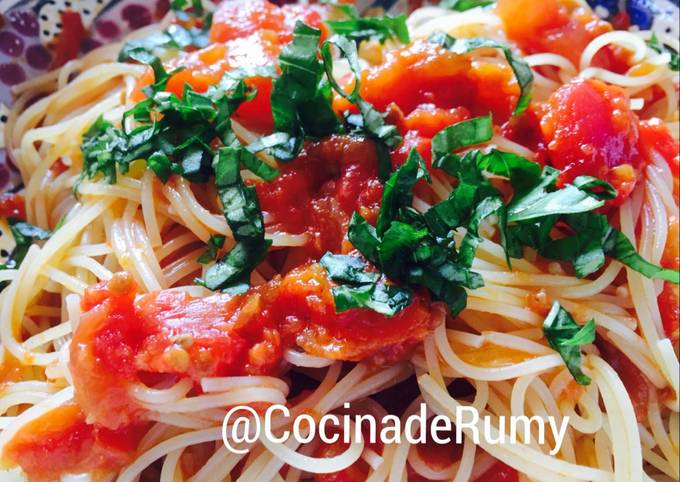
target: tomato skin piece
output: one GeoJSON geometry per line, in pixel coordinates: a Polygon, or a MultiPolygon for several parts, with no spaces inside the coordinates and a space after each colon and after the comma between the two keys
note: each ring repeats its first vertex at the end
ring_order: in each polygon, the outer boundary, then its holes
{"type": "Polygon", "coordinates": [[[660,154],[667,162],[673,177],[673,192],[676,199],[680,194],[680,186],[679,182],[680,174],[680,143],[674,138],[666,124],[657,118],[640,121],[640,135],[639,148],[646,159],[653,159],[656,152],[660,154]]]}
{"type": "MultiPolygon", "coordinates": [[[[680,352],[680,286],[669,282],[665,282],[662,292],[658,295],[658,303],[665,334],[671,341],[675,349],[676,353],[680,352]]],[[[667,241],[661,261],[661,266],[672,269],[680,270],[680,221],[676,216],[669,217],[667,241]]]]}
{"type": "Polygon", "coordinates": [[[559,181],[566,184],[581,175],[588,175],[612,182],[620,191],[614,204],[618,205],[629,195],[636,182],[639,159],[637,144],[639,136],[637,116],[630,110],[628,97],[622,89],[607,85],[597,80],[576,80],[559,88],[551,97],[547,106],[547,111],[541,121],[541,129],[546,143],[551,165],[563,171],[559,181]]]}
{"type": "Polygon", "coordinates": [[[101,283],[87,290],[80,305],[83,313],[78,327],[75,331],[71,345],[69,367],[72,374],[76,401],[86,414],[99,424],[112,429],[117,429],[131,424],[142,416],[144,411],[130,396],[128,390],[130,386],[136,379],[136,371],[134,367],[134,357],[146,335],[137,322],[133,306],[137,288],[130,275],[116,275],[109,283],[101,283]]]}
{"type": "Polygon", "coordinates": [[[46,482],[54,480],[55,474],[87,472],[92,471],[97,472],[116,471],[133,461],[137,446],[147,428],[147,424],[139,424],[115,431],[88,424],[85,415],[76,404],[67,404],[54,409],[23,426],[4,448],[4,456],[10,461],[22,467],[30,482],[46,482]]]}
{"type": "Polygon", "coordinates": [[[432,138],[440,131],[449,126],[470,118],[470,114],[468,110],[462,107],[449,109],[438,108],[434,104],[429,103],[420,105],[404,118],[404,126],[406,130],[415,131],[421,136],[432,138]]]}

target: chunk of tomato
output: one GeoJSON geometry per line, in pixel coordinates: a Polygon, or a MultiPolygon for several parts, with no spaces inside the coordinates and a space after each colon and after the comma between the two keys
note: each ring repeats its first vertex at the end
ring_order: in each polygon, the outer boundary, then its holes
{"type": "Polygon", "coordinates": [[[552,95],[547,106],[547,111],[541,121],[541,128],[546,142],[551,165],[563,171],[560,181],[566,183],[581,175],[588,175],[612,182],[620,192],[615,202],[620,204],[629,195],[635,185],[637,174],[636,168],[639,161],[637,145],[639,135],[638,130],[638,119],[629,107],[629,98],[623,89],[607,85],[599,80],[578,80],[563,86],[552,95]]]}
{"type": "Polygon", "coordinates": [[[286,5],[280,7],[265,0],[239,0],[235,1],[223,1],[214,13],[210,34],[210,42],[224,42],[238,38],[244,38],[258,31],[269,31],[276,35],[279,44],[283,44],[292,40],[292,35],[296,21],[299,20],[313,27],[322,28],[323,7],[306,5],[286,5]]]}
{"type": "Polygon", "coordinates": [[[319,264],[308,264],[238,296],[218,294],[203,298],[191,298],[185,293],[174,291],[159,291],[136,298],[137,289],[130,275],[118,273],[110,280],[87,290],[82,302],[83,314],[71,344],[70,366],[77,401],[90,420],[105,428],[118,429],[145,418],[146,412],[129,393],[133,387],[149,379],[173,381],[180,377],[199,382],[202,377],[275,374],[280,367],[284,348],[297,345],[312,354],[330,359],[353,361],[368,359],[381,364],[395,362],[401,359],[433,329],[439,318],[432,315],[428,296],[417,292],[411,305],[391,318],[369,310],[357,309],[336,313],[330,282],[324,269],[319,264]]]}
{"type": "MultiPolygon", "coordinates": [[[[497,12],[503,23],[503,27],[510,39],[516,42],[528,53],[543,52],[550,52],[564,56],[578,67],[582,52],[593,39],[602,34],[612,30],[611,24],[602,20],[587,7],[583,7],[576,2],[556,0],[544,0],[537,2],[530,0],[499,0],[497,4],[497,12]]],[[[600,66],[611,68],[619,63],[619,56],[625,57],[625,53],[606,48],[596,56],[595,63],[600,66]]]]}
{"type": "Polygon", "coordinates": [[[671,341],[677,353],[680,337],[680,288],[678,285],[665,281],[663,290],[658,298],[658,302],[665,334],[671,341]]]}
{"type": "Polygon", "coordinates": [[[21,466],[31,482],[46,482],[54,480],[55,474],[93,472],[102,476],[108,471],[117,471],[132,461],[136,452],[137,446],[147,428],[146,424],[135,425],[118,430],[110,430],[89,424],[83,411],[76,404],[67,404],[54,409],[23,426],[4,448],[3,454],[10,461],[21,466]]]}
{"type": "MultiPolygon", "coordinates": [[[[407,116],[422,104],[432,104],[436,107],[446,109],[465,107],[474,115],[485,115],[492,111],[497,122],[502,122],[509,118],[519,95],[519,88],[508,65],[481,59],[473,59],[469,56],[455,54],[435,44],[426,41],[418,40],[410,45],[390,51],[383,63],[362,73],[361,95],[379,109],[384,111],[393,101],[407,116]]],[[[334,107],[341,112],[349,108],[348,102],[337,97],[334,107]]]]}

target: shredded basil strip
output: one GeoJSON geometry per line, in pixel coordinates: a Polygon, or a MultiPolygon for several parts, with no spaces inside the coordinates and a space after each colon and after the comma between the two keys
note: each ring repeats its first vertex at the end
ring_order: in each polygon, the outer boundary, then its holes
{"type": "Polygon", "coordinates": [[[146,52],[149,58],[157,55],[164,50],[171,49],[184,50],[189,47],[202,48],[206,47],[209,43],[209,35],[210,23],[205,21],[203,27],[199,29],[198,27],[186,28],[177,24],[172,24],[166,30],[151,35],[143,39],[137,40],[132,40],[125,43],[118,55],[118,61],[123,62],[132,60],[136,60],[134,52],[146,52]]]}
{"type": "Polygon", "coordinates": [[[445,156],[458,149],[487,142],[493,137],[493,127],[491,114],[462,121],[445,128],[438,132],[432,139],[432,147],[433,157],[436,163],[435,167],[442,167],[450,159],[445,156]]]}
{"type": "Polygon", "coordinates": [[[245,185],[240,174],[244,154],[253,155],[240,146],[221,147],[213,162],[216,187],[222,203],[225,218],[232,232],[236,245],[222,258],[206,270],[204,277],[196,282],[213,291],[218,290],[230,293],[241,293],[247,291],[251,272],[264,258],[272,241],[265,239],[264,221],[254,187],[245,185]]]}
{"type": "Polygon", "coordinates": [[[350,116],[346,119],[355,129],[355,133],[361,133],[375,140],[378,146],[379,166],[379,176],[383,182],[387,179],[391,171],[391,163],[388,151],[397,147],[403,139],[396,126],[386,123],[386,114],[379,111],[361,97],[360,93],[361,71],[358,60],[356,45],[346,37],[335,35],[324,42],[321,48],[321,54],[328,81],[339,94],[358,108],[360,116],[350,116]],[[333,75],[333,58],[331,48],[333,44],[348,62],[355,77],[355,82],[352,92],[348,93],[337,83],[333,75]]]}
{"type": "Polygon", "coordinates": [[[438,7],[460,12],[465,11],[473,8],[480,7],[485,7],[494,4],[496,0],[443,0],[439,2],[438,7]]]}
{"type": "MultiPolygon", "coordinates": [[[[10,218],[8,222],[10,230],[15,242],[15,246],[5,263],[0,265],[0,270],[18,269],[21,265],[27,254],[29,249],[36,241],[47,240],[52,234],[52,232],[16,219],[10,218]]],[[[9,281],[0,282],[0,293],[9,283],[9,281]]]]}
{"type": "Polygon", "coordinates": [[[289,161],[295,158],[301,149],[305,136],[324,137],[336,131],[338,127],[338,120],[331,106],[331,90],[323,79],[324,68],[318,57],[318,47],[322,32],[299,21],[295,25],[293,41],[284,47],[279,58],[281,74],[274,82],[271,99],[275,128],[278,134],[278,143],[269,145],[273,155],[283,161],[289,161]]]}
{"type": "MultiPolygon", "coordinates": [[[[462,254],[456,250],[453,233],[456,228],[472,225],[486,215],[484,211],[474,214],[474,189],[465,207],[447,200],[435,206],[424,215],[411,208],[413,187],[421,179],[429,180],[422,157],[413,148],[405,163],[392,173],[386,184],[376,229],[359,214],[355,212],[350,222],[348,237],[354,246],[390,279],[411,289],[427,288],[434,298],[447,304],[452,316],[456,316],[466,305],[466,288],[473,289],[483,286],[483,281],[480,275],[470,270],[470,253],[462,254]]],[[[455,189],[451,196],[454,199],[463,199],[470,186],[466,185],[455,189]]],[[[474,251],[474,246],[470,246],[470,251],[474,251]]]]}
{"type": "MultiPolygon", "coordinates": [[[[197,93],[187,86],[181,99],[172,93],[162,91],[154,92],[152,96],[137,104],[123,115],[123,119],[132,118],[139,124],[130,131],[117,127],[100,116],[85,134],[81,148],[84,160],[84,168],[75,190],[83,179],[93,179],[101,174],[107,183],[116,183],[117,172],[126,173],[132,161],[145,159],[149,168],[165,183],[173,173],[195,182],[206,182],[213,173],[211,163],[215,152],[210,143],[218,139],[225,145],[231,145],[235,139],[231,126],[230,118],[240,104],[252,98],[256,93],[250,90],[242,79],[254,75],[267,75],[267,71],[259,69],[252,72],[238,71],[228,72],[217,85],[213,86],[204,94],[197,93]]],[[[279,173],[254,156],[243,155],[246,167],[265,180],[270,180],[279,173]]]]}
{"type": "Polygon", "coordinates": [[[513,52],[511,48],[506,45],[487,38],[466,38],[456,39],[442,32],[437,32],[430,37],[430,42],[438,44],[450,51],[459,54],[465,54],[481,48],[489,48],[500,49],[503,53],[514,74],[520,88],[520,96],[514,110],[514,115],[520,115],[525,111],[530,102],[534,76],[530,66],[523,58],[513,52]]]}
{"type": "Polygon", "coordinates": [[[559,302],[555,302],[543,323],[543,332],[551,347],[559,353],[576,382],[583,386],[591,384],[591,379],[582,372],[581,365],[582,361],[581,346],[593,343],[596,337],[594,318],[582,326],[576,324],[570,313],[561,306],[559,302]]]}
{"type": "Polygon", "coordinates": [[[359,257],[347,255],[338,255],[328,252],[321,258],[320,263],[327,271],[330,279],[341,284],[332,288],[336,311],[340,313],[350,309],[365,308],[387,316],[393,316],[408,306],[412,301],[412,293],[409,289],[386,283],[385,277],[379,273],[368,271],[368,265],[359,257]]]}
{"type": "Polygon", "coordinates": [[[356,8],[352,5],[346,5],[334,4],[333,6],[349,18],[338,20],[330,20],[326,22],[333,32],[346,37],[358,44],[365,40],[373,40],[383,43],[387,40],[394,38],[398,39],[401,43],[410,43],[410,38],[405,15],[399,15],[395,17],[388,15],[380,17],[364,17],[360,16],[356,8]]]}

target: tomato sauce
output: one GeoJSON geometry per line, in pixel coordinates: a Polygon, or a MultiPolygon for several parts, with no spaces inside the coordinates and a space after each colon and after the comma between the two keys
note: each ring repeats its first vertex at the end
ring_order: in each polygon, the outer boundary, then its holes
{"type": "Polygon", "coordinates": [[[54,480],[55,474],[64,473],[94,472],[102,476],[108,471],[116,471],[133,460],[138,444],[148,427],[144,423],[123,428],[119,430],[111,430],[89,424],[83,411],[76,404],[67,404],[54,409],[23,426],[4,448],[3,455],[10,461],[21,466],[31,482],[49,482],[54,480]]]}
{"type": "MultiPolygon", "coordinates": [[[[658,302],[664,331],[667,337],[670,338],[676,352],[680,352],[680,286],[676,284],[668,282],[664,282],[664,286],[662,291],[658,297],[658,302]]],[[[661,265],[666,268],[675,269],[680,269],[680,222],[676,216],[669,217],[667,241],[661,261],[661,265]]]]}
{"type": "Polygon", "coordinates": [[[650,383],[645,376],[629,358],[616,347],[602,337],[597,337],[596,345],[601,353],[602,358],[616,371],[624,385],[630,397],[638,422],[644,422],[647,418],[647,412],[649,401],[649,391],[650,383]]]}
{"type": "Polygon", "coordinates": [[[294,234],[307,234],[309,240],[305,249],[309,258],[317,259],[327,251],[340,252],[351,214],[355,211],[360,212],[367,220],[372,221],[377,217],[383,188],[378,178],[378,158],[375,144],[367,139],[348,136],[332,136],[321,141],[307,143],[297,159],[281,166],[281,176],[270,182],[257,182],[255,185],[262,210],[273,217],[273,224],[268,228],[294,234]]]}
{"type": "Polygon", "coordinates": [[[519,475],[516,469],[513,468],[502,462],[497,461],[490,469],[483,473],[479,480],[482,480],[486,482],[519,482],[519,475]]]}
{"type": "Polygon", "coordinates": [[[325,15],[325,8],[318,6],[286,5],[279,7],[265,0],[239,0],[222,2],[213,15],[213,21],[210,32],[210,43],[225,42],[238,38],[245,38],[259,31],[270,31],[276,36],[277,43],[282,44],[290,42],[293,38],[293,32],[297,19],[316,28],[325,28],[322,24],[322,19],[325,15]]]}

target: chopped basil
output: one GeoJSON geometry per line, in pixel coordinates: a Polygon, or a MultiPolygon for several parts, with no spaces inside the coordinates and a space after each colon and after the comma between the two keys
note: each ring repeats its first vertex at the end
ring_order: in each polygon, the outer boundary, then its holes
{"type": "Polygon", "coordinates": [[[496,0],[443,0],[439,2],[439,7],[460,12],[468,10],[473,8],[480,7],[485,7],[494,4],[496,0]]]}
{"type": "Polygon", "coordinates": [[[210,26],[209,23],[204,25],[201,29],[195,27],[191,28],[186,28],[177,24],[170,25],[166,30],[151,35],[143,39],[129,41],[125,43],[118,56],[118,61],[123,62],[133,60],[139,60],[134,56],[138,56],[142,51],[148,55],[145,58],[151,59],[165,50],[169,49],[184,50],[189,47],[200,48],[206,47],[209,43],[208,36],[210,26]]]}
{"type": "Polygon", "coordinates": [[[665,44],[660,41],[654,32],[648,42],[649,47],[655,51],[659,53],[667,53],[670,55],[669,68],[674,71],[680,71],[680,57],[677,52],[665,44]]]}
{"type": "MultiPolygon", "coordinates": [[[[392,280],[411,289],[422,287],[428,289],[434,298],[447,304],[452,315],[456,316],[466,305],[466,288],[474,289],[484,285],[480,275],[471,271],[469,267],[469,253],[462,255],[456,251],[452,232],[458,227],[467,227],[472,221],[474,232],[473,208],[473,198],[478,189],[474,188],[466,209],[449,200],[455,200],[458,194],[462,200],[470,190],[467,184],[454,190],[450,199],[439,204],[423,215],[412,209],[412,190],[416,182],[423,178],[429,180],[423,160],[414,148],[404,164],[395,171],[387,181],[379,214],[377,228],[371,227],[361,215],[354,213],[349,226],[348,236],[353,245],[370,261],[392,280]]],[[[481,217],[487,215],[481,211],[477,216],[481,217]]]]}
{"type": "Polygon", "coordinates": [[[394,17],[387,15],[380,17],[362,17],[353,5],[342,5],[336,4],[333,6],[349,18],[338,20],[331,20],[326,22],[333,32],[348,38],[358,44],[362,41],[367,40],[373,40],[383,43],[389,39],[396,38],[403,43],[410,43],[410,38],[405,15],[401,15],[394,17]]]}
{"type": "MultiPolygon", "coordinates": [[[[235,139],[231,126],[231,116],[240,104],[252,98],[255,92],[249,90],[242,78],[254,75],[267,75],[266,71],[259,69],[253,72],[238,71],[225,74],[219,83],[211,88],[204,94],[198,93],[186,86],[181,99],[171,92],[157,91],[125,113],[123,119],[132,118],[140,125],[130,130],[115,127],[101,116],[85,134],[81,148],[84,160],[84,169],[76,188],[81,180],[86,178],[93,179],[100,173],[108,183],[116,183],[117,171],[127,173],[131,162],[137,159],[146,159],[148,167],[165,183],[171,174],[178,174],[194,182],[206,182],[213,172],[211,164],[215,152],[210,143],[217,138],[225,145],[231,145],[235,139]]],[[[279,173],[252,155],[243,154],[243,161],[246,167],[265,180],[270,180],[279,173]]]]}
{"type": "Polygon", "coordinates": [[[201,255],[197,260],[198,263],[203,264],[207,264],[213,261],[217,258],[218,251],[222,248],[225,242],[225,237],[221,235],[211,235],[209,239],[207,244],[207,248],[206,252],[201,255]]]}
{"type": "Polygon", "coordinates": [[[434,167],[439,167],[447,162],[446,155],[457,149],[483,143],[491,140],[493,133],[493,127],[491,115],[489,115],[462,121],[445,128],[437,133],[432,139],[432,145],[433,159],[436,159],[437,165],[434,167]]]}
{"type": "Polygon", "coordinates": [[[202,18],[205,14],[205,10],[202,3],[202,0],[171,0],[171,8],[179,20],[187,20],[190,16],[202,18]]]}
{"type": "Polygon", "coordinates": [[[363,308],[370,309],[386,316],[393,316],[408,306],[412,300],[412,295],[409,289],[386,283],[385,277],[379,273],[368,271],[368,265],[359,257],[347,255],[336,255],[329,252],[321,258],[320,262],[334,282],[344,283],[332,288],[336,312],[343,312],[352,309],[363,308]]]}
{"type": "Polygon", "coordinates": [[[555,302],[544,321],[543,328],[544,333],[551,347],[559,353],[576,382],[582,385],[590,385],[591,379],[584,374],[581,368],[581,346],[594,343],[596,336],[594,319],[582,326],[576,324],[570,313],[560,306],[559,302],[555,302]]]}
{"type": "Polygon", "coordinates": [[[379,213],[376,226],[376,231],[379,236],[383,236],[392,222],[397,219],[398,211],[405,206],[410,206],[413,197],[412,190],[416,182],[420,179],[425,178],[429,180],[429,175],[423,159],[417,153],[417,151],[412,151],[409,156],[410,162],[406,162],[401,168],[396,170],[385,184],[381,207],[379,213]]]}
{"type": "MultiPolygon", "coordinates": [[[[138,125],[129,131],[125,128],[117,128],[103,118],[99,118],[84,136],[82,147],[85,168],[78,183],[85,178],[94,178],[101,173],[108,183],[116,182],[117,170],[124,174],[133,160],[146,159],[147,165],[163,183],[173,174],[178,174],[193,182],[205,182],[214,175],[226,220],[232,231],[236,244],[225,256],[207,269],[204,278],[196,281],[210,289],[241,293],[248,288],[250,273],[264,257],[271,243],[264,238],[264,223],[254,187],[245,186],[239,170],[246,168],[266,181],[278,176],[278,170],[264,163],[236,139],[231,124],[231,117],[240,104],[252,98],[256,93],[249,90],[243,79],[252,75],[267,75],[263,68],[252,72],[242,70],[229,72],[203,95],[186,86],[181,99],[172,93],[153,88],[150,97],[139,103],[123,115],[123,126],[128,118],[134,119],[138,125]],[[212,145],[217,139],[225,146],[216,153],[212,145]]],[[[207,253],[199,258],[199,262],[207,263],[215,257],[224,240],[213,236],[209,241],[207,253]]]]}
{"type": "Polygon", "coordinates": [[[324,68],[318,57],[318,47],[321,37],[321,31],[298,21],[295,27],[293,41],[284,47],[279,59],[282,74],[274,82],[271,100],[275,129],[279,133],[284,133],[284,137],[279,136],[279,143],[272,146],[272,154],[282,161],[289,161],[295,158],[300,150],[305,136],[322,137],[335,132],[338,127],[338,120],[331,106],[331,91],[328,85],[323,79],[324,68]]]}
{"type": "MultiPolygon", "coordinates": [[[[21,265],[31,245],[37,241],[48,239],[53,233],[25,222],[10,218],[8,222],[10,230],[15,242],[15,246],[8,258],[6,263],[0,265],[0,270],[18,269],[21,265]]],[[[0,292],[10,283],[8,281],[0,282],[0,292]]]]}
{"type": "Polygon", "coordinates": [[[519,115],[525,111],[528,106],[530,101],[533,82],[533,73],[531,68],[525,60],[513,52],[511,48],[506,45],[487,38],[466,38],[456,39],[442,32],[437,32],[430,37],[430,42],[438,44],[450,51],[459,54],[464,54],[482,48],[489,48],[500,49],[503,53],[513,72],[520,88],[520,96],[514,110],[514,115],[519,115]]]}
{"type": "Polygon", "coordinates": [[[605,204],[605,200],[616,198],[617,192],[609,183],[589,176],[579,176],[573,182],[557,189],[557,180],[561,171],[548,166],[541,171],[538,164],[511,153],[506,153],[493,149],[487,152],[476,150],[465,153],[462,157],[450,151],[489,140],[492,129],[490,117],[480,117],[449,126],[433,138],[433,166],[441,169],[458,179],[458,185],[449,198],[430,209],[424,217],[431,231],[441,237],[459,226],[465,226],[468,231],[459,249],[458,261],[467,267],[471,265],[477,245],[482,241],[476,233],[482,219],[495,215],[509,266],[511,258],[522,258],[524,246],[532,247],[545,258],[571,262],[578,277],[585,277],[595,272],[603,266],[608,255],[646,276],[678,283],[679,271],[658,267],[643,259],[624,235],[610,226],[606,217],[593,212],[605,204]],[[515,190],[508,205],[502,202],[500,194],[488,181],[484,172],[507,178],[515,190]],[[552,240],[551,233],[558,221],[567,224],[576,234],[559,239],[552,240]]]}
{"type": "Polygon", "coordinates": [[[232,293],[242,293],[248,289],[251,271],[264,259],[271,242],[265,239],[264,221],[254,187],[245,185],[240,173],[243,156],[253,155],[240,145],[220,148],[213,162],[216,187],[222,203],[224,215],[231,230],[236,244],[223,258],[206,270],[204,277],[195,281],[209,289],[232,293]]]}

